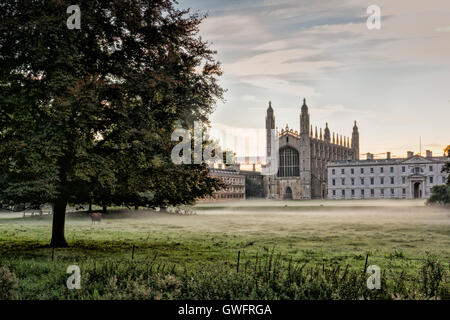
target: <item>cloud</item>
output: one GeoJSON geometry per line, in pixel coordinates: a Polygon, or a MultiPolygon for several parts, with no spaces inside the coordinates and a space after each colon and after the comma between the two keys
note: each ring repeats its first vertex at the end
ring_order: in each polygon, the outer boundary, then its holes
{"type": "Polygon", "coordinates": [[[435,133],[429,140],[439,145],[450,133],[445,123],[449,116],[448,99],[446,88],[450,66],[448,58],[450,51],[450,27],[447,20],[450,15],[450,3],[446,0],[431,0],[424,2],[405,0],[377,0],[376,4],[382,8],[381,30],[367,30],[366,23],[368,6],[374,4],[373,0],[232,0],[224,2],[217,0],[192,0],[209,7],[210,16],[200,27],[203,38],[213,42],[213,48],[218,50],[225,74],[222,81],[227,86],[227,103],[215,113],[217,121],[257,127],[263,126],[267,101],[272,100],[277,116],[277,125],[288,123],[298,126],[298,108],[302,97],[312,98],[311,121],[323,125],[327,120],[333,129],[348,133],[355,119],[362,123],[361,137],[367,145],[363,146],[367,151],[372,144],[375,149],[409,145],[399,140],[409,141],[417,132],[417,128],[435,133]],[[424,123],[426,117],[434,119],[424,123]]]}
{"type": "Polygon", "coordinates": [[[323,68],[330,67],[335,67],[341,64],[335,61],[302,61],[301,56],[309,56],[314,53],[314,51],[301,49],[292,49],[290,50],[284,50],[272,51],[265,53],[256,55],[252,57],[239,60],[239,61],[224,66],[224,71],[229,74],[246,76],[251,75],[278,75],[296,72],[302,72],[311,73],[320,72],[323,68]],[[291,63],[293,57],[299,59],[291,63]]]}
{"type": "Polygon", "coordinates": [[[435,31],[439,31],[450,32],[450,26],[446,26],[448,27],[440,27],[436,29],[435,30],[435,31]]]}
{"type": "Polygon", "coordinates": [[[319,94],[314,87],[292,83],[292,82],[275,77],[267,76],[252,76],[250,77],[246,77],[240,78],[240,82],[251,85],[258,88],[269,89],[271,90],[272,94],[278,93],[279,94],[298,96],[310,97],[314,96],[318,96],[319,94]]]}

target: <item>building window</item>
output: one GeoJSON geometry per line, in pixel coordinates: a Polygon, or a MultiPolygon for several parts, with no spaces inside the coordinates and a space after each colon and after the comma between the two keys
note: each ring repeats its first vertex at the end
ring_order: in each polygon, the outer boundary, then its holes
{"type": "Polygon", "coordinates": [[[370,173],[374,173],[374,168],[370,168],[370,173]]]}
{"type": "Polygon", "coordinates": [[[345,185],[345,178],[341,179],[341,184],[344,185],[345,185]]]}
{"type": "Polygon", "coordinates": [[[390,180],[391,180],[391,184],[394,184],[394,177],[391,177],[390,180]]]}
{"type": "Polygon", "coordinates": [[[361,168],[360,171],[361,174],[364,174],[364,168],[361,168]]]}
{"type": "Polygon", "coordinates": [[[374,194],[374,189],[371,189],[371,195],[373,198],[374,194]]]}
{"type": "Polygon", "coordinates": [[[402,194],[405,195],[406,195],[406,190],[404,187],[402,190],[402,194]]]}
{"type": "Polygon", "coordinates": [[[287,147],[289,148],[284,148],[280,150],[279,157],[279,166],[278,177],[286,177],[299,176],[299,154],[295,149],[287,147]]]}
{"type": "Polygon", "coordinates": [[[336,190],[333,190],[332,193],[333,196],[337,195],[336,194],[336,190]]]}
{"type": "Polygon", "coordinates": [[[420,173],[420,168],[418,167],[415,168],[415,173],[418,174],[420,173]]]}
{"type": "Polygon", "coordinates": [[[353,177],[351,180],[351,184],[354,185],[355,185],[355,180],[353,177]]]}
{"type": "Polygon", "coordinates": [[[335,175],[335,169],[332,169],[332,175],[335,175]]]}
{"type": "Polygon", "coordinates": [[[395,191],[394,188],[391,188],[391,195],[394,195],[395,191]]]}
{"type": "Polygon", "coordinates": [[[384,184],[384,179],[382,176],[380,179],[380,184],[384,184]]]}
{"type": "Polygon", "coordinates": [[[406,167],[404,166],[402,166],[402,172],[405,173],[406,171],[406,167]]]}
{"type": "Polygon", "coordinates": [[[365,181],[365,179],[363,178],[359,179],[361,180],[361,185],[364,185],[365,181]]]}
{"type": "Polygon", "coordinates": [[[384,173],[384,168],[382,167],[380,167],[380,173],[384,173]]]}
{"type": "Polygon", "coordinates": [[[393,173],[394,171],[394,167],[390,167],[390,172],[393,173]]]}
{"type": "Polygon", "coordinates": [[[371,184],[372,185],[374,185],[374,178],[370,178],[371,184]]]}
{"type": "Polygon", "coordinates": [[[354,168],[351,168],[351,174],[354,174],[354,168]]]}
{"type": "Polygon", "coordinates": [[[384,189],[380,189],[381,193],[381,195],[384,195],[384,189]]]}
{"type": "Polygon", "coordinates": [[[405,184],[406,182],[406,178],[404,177],[402,177],[402,184],[405,184]]]}
{"type": "Polygon", "coordinates": [[[342,196],[345,197],[345,190],[342,190],[342,196]]]}
{"type": "Polygon", "coordinates": [[[429,166],[429,171],[432,172],[433,170],[433,166],[429,166]]]}
{"type": "Polygon", "coordinates": [[[351,195],[354,196],[355,195],[355,191],[353,188],[351,191],[351,195]]]}
{"type": "Polygon", "coordinates": [[[345,174],[345,169],[341,169],[341,174],[345,174]]]}
{"type": "Polygon", "coordinates": [[[336,184],[335,183],[335,179],[332,179],[332,185],[335,186],[336,184]]]}
{"type": "Polygon", "coordinates": [[[365,191],[363,188],[361,191],[361,196],[364,196],[365,192],[365,191]]]}
{"type": "Polygon", "coordinates": [[[433,184],[433,178],[431,175],[429,178],[430,184],[433,184]]]}

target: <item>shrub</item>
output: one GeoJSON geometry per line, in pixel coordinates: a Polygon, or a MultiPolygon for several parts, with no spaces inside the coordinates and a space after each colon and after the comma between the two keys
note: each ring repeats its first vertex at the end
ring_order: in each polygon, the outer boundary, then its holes
{"type": "Polygon", "coordinates": [[[18,284],[18,280],[14,272],[10,271],[7,267],[3,266],[4,267],[0,267],[0,300],[8,300],[15,299],[17,295],[18,284]]]}
{"type": "Polygon", "coordinates": [[[427,204],[434,204],[449,205],[450,203],[450,186],[448,185],[441,185],[437,186],[432,187],[432,193],[428,200],[427,199],[427,204]]]}

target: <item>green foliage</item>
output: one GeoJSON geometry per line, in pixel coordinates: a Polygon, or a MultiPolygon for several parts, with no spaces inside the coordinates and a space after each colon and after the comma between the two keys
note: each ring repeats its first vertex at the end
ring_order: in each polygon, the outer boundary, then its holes
{"type": "Polygon", "coordinates": [[[254,179],[247,177],[245,179],[245,184],[246,198],[263,198],[264,196],[263,184],[256,182],[254,179]]]}
{"type": "MultiPolygon", "coordinates": [[[[243,261],[238,273],[235,263],[229,265],[205,264],[196,272],[178,268],[174,265],[167,265],[154,259],[137,261],[108,259],[100,261],[93,260],[83,261],[80,267],[82,271],[81,290],[67,290],[65,283],[67,275],[64,271],[64,264],[48,262],[44,264],[15,263],[13,267],[21,275],[20,288],[17,296],[21,299],[140,299],[147,300],[188,299],[225,300],[252,299],[256,300],[279,299],[311,300],[332,299],[338,300],[379,299],[450,299],[450,286],[449,269],[429,255],[422,263],[421,273],[417,274],[411,273],[406,265],[399,269],[388,268],[381,273],[381,289],[371,291],[366,285],[369,274],[365,273],[362,266],[354,269],[348,265],[332,263],[317,264],[306,262],[295,262],[272,253],[261,258],[243,261]]],[[[8,271],[8,279],[14,274],[8,271]]],[[[0,270],[8,270],[4,266],[0,270]]]]}
{"type": "MultiPolygon", "coordinates": [[[[449,205],[450,203],[450,161],[443,166],[442,171],[443,173],[447,173],[448,174],[447,181],[446,185],[444,185],[434,186],[431,191],[433,192],[427,201],[427,204],[432,204],[449,205]]],[[[448,145],[447,149],[450,150],[448,145]]]]}
{"type": "Polygon", "coordinates": [[[0,203],[57,203],[54,226],[60,229],[64,224],[63,214],[67,203],[119,204],[149,206],[188,204],[221,186],[218,180],[211,178],[205,165],[175,166],[170,158],[172,148],[171,133],[178,124],[188,129],[195,120],[207,123],[216,101],[222,98],[222,90],[217,81],[221,74],[220,65],[214,59],[215,52],[198,35],[198,27],[204,17],[175,8],[173,1],[162,0],[122,1],[79,1],[82,14],[81,30],[70,30],[66,27],[67,3],[63,1],[33,1],[26,4],[15,1],[7,1],[0,6],[0,106],[0,203]],[[141,196],[151,192],[154,197],[141,196]]]}
{"type": "Polygon", "coordinates": [[[18,280],[15,274],[6,267],[4,266],[0,266],[0,300],[4,300],[15,299],[17,294],[18,284],[18,280]]]}
{"type": "Polygon", "coordinates": [[[432,193],[428,200],[427,201],[428,204],[437,204],[446,205],[450,204],[450,185],[440,185],[438,186],[434,186],[432,189],[432,193]]]}
{"type": "MultiPolygon", "coordinates": [[[[443,167],[441,172],[449,174],[448,175],[446,184],[449,185],[450,185],[450,162],[447,162],[443,167]]],[[[449,158],[450,156],[450,145],[449,147],[449,158]]]]}

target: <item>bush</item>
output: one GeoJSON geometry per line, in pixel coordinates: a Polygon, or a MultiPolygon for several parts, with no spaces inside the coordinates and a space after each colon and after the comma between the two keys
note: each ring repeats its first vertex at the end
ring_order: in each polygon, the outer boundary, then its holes
{"type": "Polygon", "coordinates": [[[427,204],[434,204],[449,205],[450,203],[450,186],[448,185],[441,185],[437,186],[432,187],[432,193],[430,197],[427,201],[427,204]]]}
{"type": "Polygon", "coordinates": [[[3,266],[4,267],[0,267],[0,300],[11,300],[17,298],[18,280],[14,272],[10,271],[7,267],[3,266]]]}

